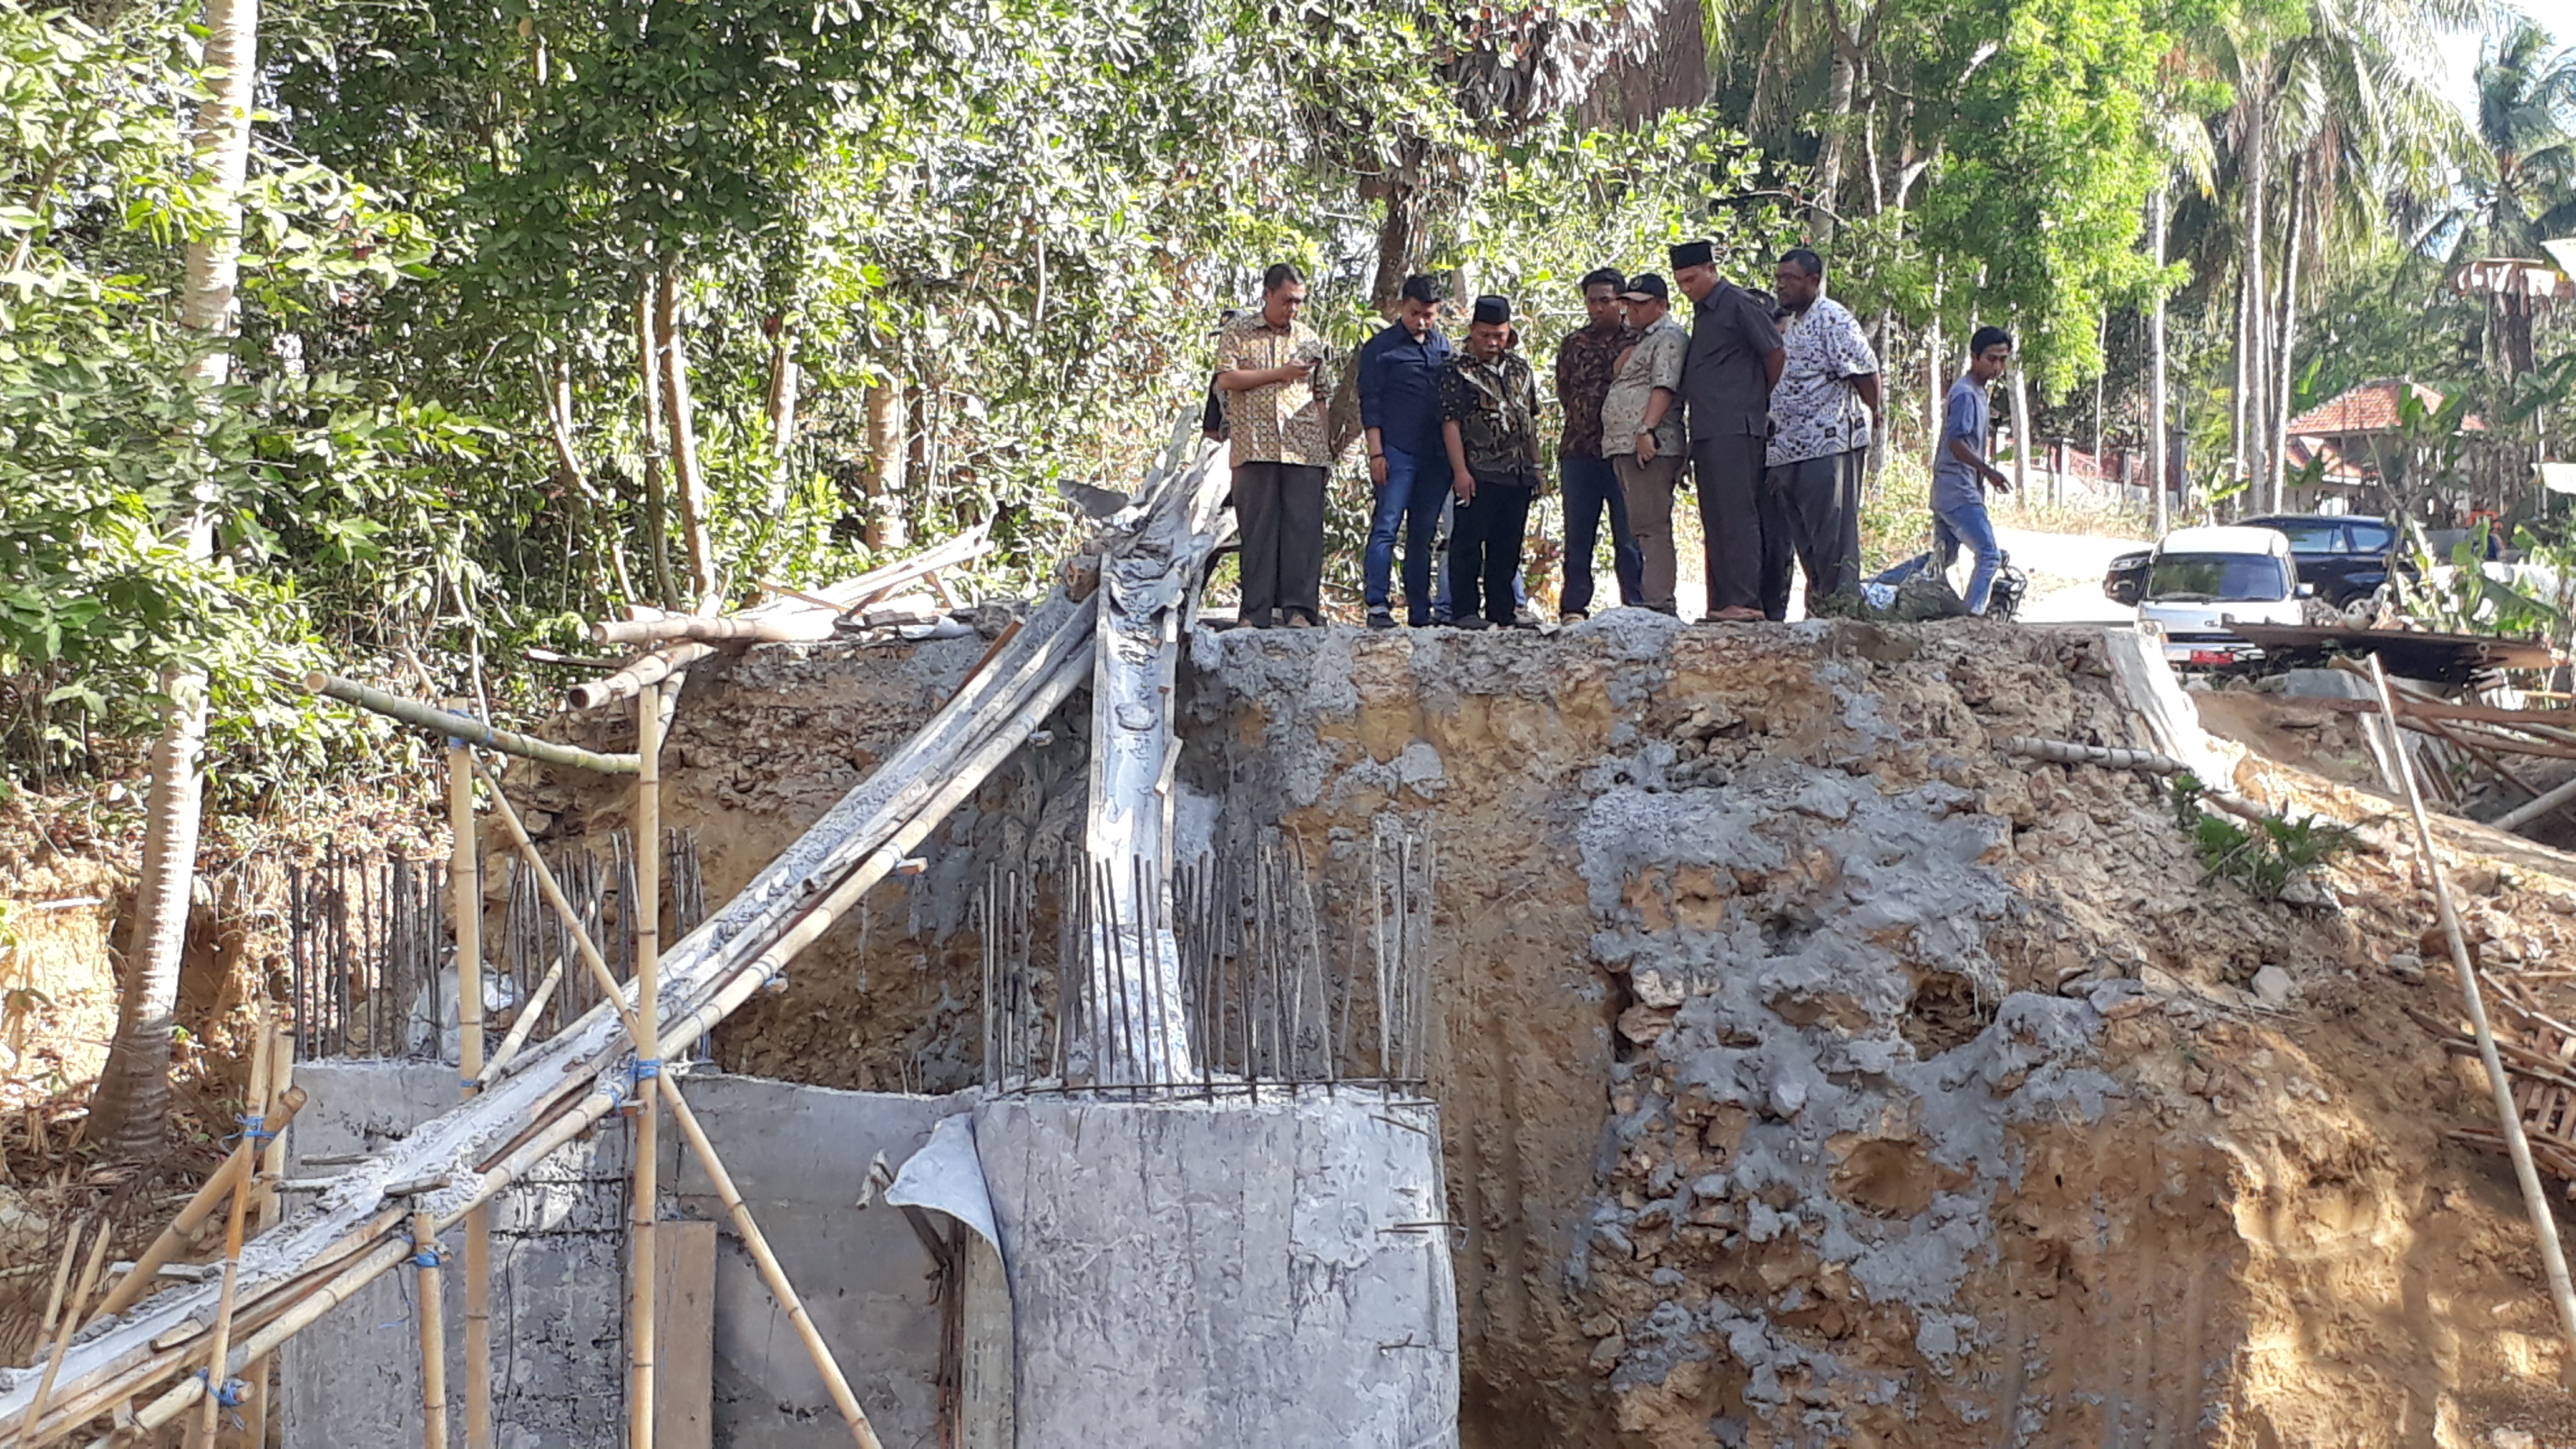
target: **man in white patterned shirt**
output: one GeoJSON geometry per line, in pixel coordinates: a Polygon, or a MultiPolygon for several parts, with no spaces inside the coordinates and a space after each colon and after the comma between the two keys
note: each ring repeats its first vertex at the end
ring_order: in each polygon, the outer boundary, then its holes
{"type": "Polygon", "coordinates": [[[1861,577],[1859,529],[1861,484],[1881,399],[1880,366],[1859,324],[1846,308],[1823,295],[1825,267],[1817,252],[1799,247],[1783,254],[1774,271],[1786,360],[1770,401],[1771,432],[1760,499],[1763,538],[1762,603],[1767,618],[1785,619],[1791,587],[1791,555],[1806,573],[1808,611],[1833,594],[1858,590],[1861,577]]]}

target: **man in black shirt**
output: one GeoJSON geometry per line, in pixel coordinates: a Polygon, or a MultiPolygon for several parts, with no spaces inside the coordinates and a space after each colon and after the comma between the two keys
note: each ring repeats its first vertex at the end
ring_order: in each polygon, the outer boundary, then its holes
{"type": "Polygon", "coordinates": [[[1710,242],[1695,241],[1670,248],[1675,283],[1695,304],[1681,394],[1687,413],[1689,444],[1705,538],[1709,620],[1728,622],[1761,619],[1763,554],[1758,489],[1764,470],[1771,386],[1780,377],[1785,358],[1782,339],[1768,312],[1749,293],[1717,277],[1710,242]]]}
{"type": "Polygon", "coordinates": [[[1439,375],[1442,432],[1456,501],[1450,560],[1454,626],[1471,630],[1517,624],[1513,583],[1520,570],[1528,513],[1539,480],[1538,401],[1533,372],[1522,355],[1506,347],[1511,315],[1507,298],[1490,295],[1477,298],[1464,348],[1439,375]]]}

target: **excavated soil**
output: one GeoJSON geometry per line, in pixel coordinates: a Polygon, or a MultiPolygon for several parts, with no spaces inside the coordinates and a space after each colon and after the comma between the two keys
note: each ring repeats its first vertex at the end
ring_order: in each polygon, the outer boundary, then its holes
{"type": "MultiPolygon", "coordinates": [[[[2454,1446],[2576,1442],[2538,1257],[2504,1165],[2444,1136],[2489,1117],[2483,1081],[2406,1014],[2457,1015],[2410,847],[2344,725],[2212,718],[2231,737],[2298,736],[2239,770],[2238,789],[2360,825],[2359,846],[2278,903],[2205,873],[2159,787],[2143,777],[2001,757],[2005,735],[2146,746],[2092,631],[1958,623],[1691,628],[1622,610],[1550,637],[1330,630],[1193,636],[1180,781],[1220,843],[1277,825],[1327,857],[1395,820],[1432,838],[1440,864],[1432,1086],[1443,1112],[1465,1352],[1464,1439],[1469,1446],[2454,1446]]],[[[980,951],[965,904],[982,870],[1080,823],[1080,728],[1063,720],[926,849],[927,874],[892,883],[718,1036],[727,1066],[826,1085],[939,1090],[973,1083],[980,951]]],[[[911,648],[764,647],[690,682],[675,727],[666,818],[699,832],[711,904],[735,888],[925,717],[981,651],[973,640],[911,648]]],[[[2575,1020],[2576,859],[2458,821],[2440,835],[2486,965],[2575,1020]]],[[[563,838],[619,823],[622,791],[521,769],[516,785],[563,838]]],[[[628,748],[632,724],[611,713],[572,723],[587,744],[628,748]]]]}

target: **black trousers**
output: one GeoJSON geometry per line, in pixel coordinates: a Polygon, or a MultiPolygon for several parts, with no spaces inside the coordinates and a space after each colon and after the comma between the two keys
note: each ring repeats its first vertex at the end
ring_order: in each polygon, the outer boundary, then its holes
{"type": "Polygon", "coordinates": [[[1301,611],[1320,623],[1326,471],[1323,467],[1252,461],[1234,469],[1234,498],[1241,540],[1241,620],[1260,627],[1270,623],[1275,610],[1301,611]]]}
{"type": "Polygon", "coordinates": [[[1515,622],[1516,600],[1512,582],[1521,569],[1527,521],[1534,494],[1534,479],[1475,479],[1475,498],[1456,505],[1451,543],[1450,576],[1453,593],[1452,620],[1461,620],[1481,614],[1492,623],[1508,626],[1515,622]]]}
{"type": "Polygon", "coordinates": [[[1704,533],[1709,612],[1732,608],[1761,609],[1762,603],[1764,533],[1758,495],[1767,443],[1762,437],[1725,434],[1692,442],[1691,453],[1704,533]]]}
{"type": "Polygon", "coordinates": [[[1802,460],[1768,468],[1760,495],[1763,542],[1762,607],[1767,618],[1785,620],[1792,587],[1792,559],[1805,570],[1807,581],[1806,610],[1814,616],[1820,601],[1835,594],[1857,590],[1861,581],[1860,489],[1867,458],[1866,448],[1802,460]]]}

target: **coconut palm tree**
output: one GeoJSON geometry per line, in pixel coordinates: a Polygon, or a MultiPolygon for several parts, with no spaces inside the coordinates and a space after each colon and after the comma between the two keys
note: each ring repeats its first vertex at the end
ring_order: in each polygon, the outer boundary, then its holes
{"type": "MultiPolygon", "coordinates": [[[[174,667],[163,674],[163,731],[152,751],[143,857],[116,1032],[92,1102],[87,1138],[111,1160],[144,1156],[161,1142],[169,1107],[176,1010],[198,842],[203,781],[201,768],[208,718],[207,679],[202,671],[174,667]]],[[[204,0],[205,56],[211,80],[194,122],[193,137],[216,222],[187,245],[180,302],[181,323],[206,337],[205,349],[190,371],[210,387],[228,379],[231,354],[223,340],[234,326],[241,215],[257,77],[257,0],[204,0]]],[[[211,521],[195,509],[167,524],[198,557],[211,551],[211,521]]]]}

